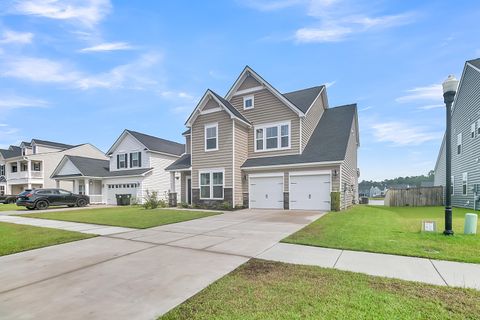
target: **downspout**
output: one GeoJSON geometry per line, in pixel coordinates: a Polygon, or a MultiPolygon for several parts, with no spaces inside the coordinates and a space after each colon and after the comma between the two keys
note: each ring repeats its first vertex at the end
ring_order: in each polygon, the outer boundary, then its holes
{"type": "Polygon", "coordinates": [[[232,119],[232,164],[232,205],[234,209],[235,207],[235,121],[236,120],[232,119]]]}

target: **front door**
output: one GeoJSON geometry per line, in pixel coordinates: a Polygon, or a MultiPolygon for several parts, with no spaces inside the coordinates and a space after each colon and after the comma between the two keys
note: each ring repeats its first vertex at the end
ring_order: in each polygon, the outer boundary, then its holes
{"type": "Polygon", "coordinates": [[[190,204],[192,203],[191,198],[191,177],[187,177],[186,179],[187,181],[186,188],[187,188],[186,192],[187,198],[187,203],[190,204]]]}

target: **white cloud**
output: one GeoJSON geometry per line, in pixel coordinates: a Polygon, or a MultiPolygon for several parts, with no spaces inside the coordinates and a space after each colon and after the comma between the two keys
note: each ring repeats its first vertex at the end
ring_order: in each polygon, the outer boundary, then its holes
{"type": "Polygon", "coordinates": [[[393,143],[394,146],[412,146],[419,145],[432,140],[437,140],[441,138],[443,134],[442,132],[429,132],[423,127],[410,127],[403,122],[394,122],[376,123],[371,126],[374,132],[375,139],[380,142],[388,142],[393,143]]]}
{"type": "Polygon", "coordinates": [[[245,0],[240,2],[241,4],[252,8],[261,11],[271,11],[283,9],[297,5],[306,1],[298,0],[266,0],[268,1],[262,0],[245,0]]]}
{"type": "MultiPolygon", "coordinates": [[[[5,95],[1,95],[0,100],[0,111],[4,111],[8,110],[24,108],[33,107],[47,107],[49,104],[46,100],[36,99],[14,96],[6,97],[5,95]]],[[[5,125],[0,125],[1,126],[7,126],[5,125]]]]}
{"type": "Polygon", "coordinates": [[[325,83],[325,87],[328,88],[329,88],[336,84],[336,80],[333,81],[325,83]]]}
{"type": "Polygon", "coordinates": [[[2,36],[0,40],[0,44],[6,44],[15,43],[26,44],[31,43],[33,38],[34,34],[29,32],[18,32],[11,30],[4,30],[2,36]]]}
{"type": "Polygon", "coordinates": [[[443,104],[434,104],[432,105],[427,105],[419,107],[418,108],[418,109],[423,110],[429,110],[434,109],[443,108],[446,106],[443,104]]]}
{"type": "Polygon", "coordinates": [[[357,110],[360,112],[366,111],[371,109],[374,107],[369,106],[368,107],[364,107],[364,108],[357,110]]]}
{"type": "Polygon", "coordinates": [[[107,15],[111,9],[111,4],[109,0],[12,0],[7,10],[8,12],[14,14],[28,15],[53,19],[60,20],[66,20],[78,23],[86,27],[93,27],[107,15]]]}
{"type": "Polygon", "coordinates": [[[16,78],[35,82],[48,83],[60,83],[68,86],[85,90],[95,88],[102,88],[115,89],[119,88],[138,89],[144,89],[148,86],[155,86],[158,82],[145,75],[151,67],[159,63],[161,56],[157,54],[143,54],[133,62],[117,66],[106,72],[95,74],[87,74],[78,70],[67,63],[42,58],[22,57],[3,59],[0,63],[0,76],[16,78]]]}
{"type": "Polygon", "coordinates": [[[439,102],[443,101],[443,92],[441,84],[434,84],[422,87],[418,87],[411,89],[407,90],[405,95],[397,98],[395,101],[401,103],[411,102],[416,101],[432,101],[439,102]]]}
{"type": "Polygon", "coordinates": [[[105,43],[99,44],[94,46],[81,49],[80,52],[97,52],[108,51],[129,50],[134,48],[129,44],[124,42],[112,42],[110,43],[105,43]]]}
{"type": "Polygon", "coordinates": [[[159,93],[161,97],[171,99],[183,99],[192,101],[196,98],[192,95],[186,92],[182,91],[163,91],[159,93]]]}
{"type": "Polygon", "coordinates": [[[313,42],[334,42],[341,41],[345,39],[346,35],[350,34],[353,30],[349,28],[345,27],[337,26],[329,26],[331,27],[311,28],[303,28],[296,30],[295,37],[297,41],[306,43],[313,42]]]}

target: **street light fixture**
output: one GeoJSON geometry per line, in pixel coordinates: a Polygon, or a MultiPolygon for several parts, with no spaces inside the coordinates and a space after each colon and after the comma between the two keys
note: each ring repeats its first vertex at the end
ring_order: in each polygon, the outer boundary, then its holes
{"type": "Polygon", "coordinates": [[[452,220],[451,193],[451,114],[452,110],[451,109],[458,86],[459,82],[454,75],[449,75],[447,79],[442,83],[443,91],[444,102],[446,106],[446,139],[445,143],[446,159],[446,175],[445,198],[445,226],[444,235],[453,235],[452,220]]]}

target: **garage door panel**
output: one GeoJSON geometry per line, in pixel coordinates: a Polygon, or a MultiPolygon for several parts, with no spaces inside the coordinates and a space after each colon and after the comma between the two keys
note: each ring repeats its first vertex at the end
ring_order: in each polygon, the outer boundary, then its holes
{"type": "Polygon", "coordinates": [[[330,201],[330,176],[327,174],[318,174],[314,175],[308,175],[290,176],[290,209],[317,210],[329,211],[331,206],[330,201]]]}
{"type": "Polygon", "coordinates": [[[249,190],[250,208],[277,209],[283,209],[283,177],[277,176],[272,177],[251,177],[250,180],[249,190]]]}

